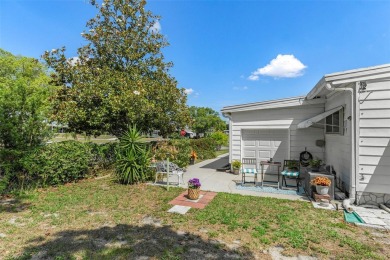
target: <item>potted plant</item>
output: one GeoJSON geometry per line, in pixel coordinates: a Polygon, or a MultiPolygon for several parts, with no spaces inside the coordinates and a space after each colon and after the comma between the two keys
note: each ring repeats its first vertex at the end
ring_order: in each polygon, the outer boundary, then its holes
{"type": "Polygon", "coordinates": [[[322,161],[323,160],[321,160],[317,158],[318,159],[313,159],[309,161],[309,166],[310,164],[311,171],[316,172],[320,171],[319,170],[320,165],[321,167],[322,161]]]}
{"type": "Polygon", "coordinates": [[[197,160],[197,153],[193,150],[192,149],[190,156],[190,165],[194,165],[195,163],[196,158],[197,160]]]}
{"type": "Polygon", "coordinates": [[[325,177],[324,177],[319,176],[310,181],[311,184],[316,186],[316,192],[321,195],[325,195],[328,194],[329,188],[330,184],[331,186],[331,181],[329,178],[325,177]]]}
{"type": "Polygon", "coordinates": [[[201,185],[200,180],[197,178],[193,178],[188,181],[188,193],[187,197],[192,200],[197,200],[199,198],[199,194],[201,185]]]}
{"type": "Polygon", "coordinates": [[[239,174],[239,171],[241,166],[241,162],[237,160],[234,160],[232,163],[233,173],[237,175],[239,174]]]}
{"type": "Polygon", "coordinates": [[[299,162],[297,161],[288,161],[287,164],[288,171],[293,172],[294,172],[298,171],[299,167],[299,162]]]}

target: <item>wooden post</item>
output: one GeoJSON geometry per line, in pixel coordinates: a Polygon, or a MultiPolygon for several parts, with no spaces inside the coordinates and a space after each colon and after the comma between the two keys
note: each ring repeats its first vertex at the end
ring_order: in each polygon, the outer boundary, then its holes
{"type": "Polygon", "coordinates": [[[167,158],[167,189],[169,192],[169,154],[166,155],[168,155],[167,158]]]}

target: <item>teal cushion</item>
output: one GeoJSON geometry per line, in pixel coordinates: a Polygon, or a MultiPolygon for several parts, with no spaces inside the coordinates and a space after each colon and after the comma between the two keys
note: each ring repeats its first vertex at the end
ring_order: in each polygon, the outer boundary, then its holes
{"type": "Polygon", "coordinates": [[[281,174],[285,176],[298,177],[300,174],[300,172],[294,172],[286,170],[282,171],[281,174]]]}
{"type": "Polygon", "coordinates": [[[244,168],[243,170],[242,168],[242,173],[251,174],[257,174],[257,169],[251,168],[244,168]]]}

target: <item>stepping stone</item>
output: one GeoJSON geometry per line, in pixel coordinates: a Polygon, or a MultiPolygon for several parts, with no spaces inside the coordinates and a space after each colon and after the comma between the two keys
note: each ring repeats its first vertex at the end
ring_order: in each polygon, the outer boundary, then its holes
{"type": "Polygon", "coordinates": [[[313,207],[316,209],[322,209],[331,210],[335,210],[334,206],[330,203],[329,202],[328,206],[323,206],[323,204],[319,202],[312,202],[313,207]]]}
{"type": "Polygon", "coordinates": [[[184,206],[177,205],[173,206],[170,210],[169,208],[168,212],[173,213],[178,213],[183,215],[188,212],[189,208],[190,209],[192,208],[188,206],[184,206]]]}

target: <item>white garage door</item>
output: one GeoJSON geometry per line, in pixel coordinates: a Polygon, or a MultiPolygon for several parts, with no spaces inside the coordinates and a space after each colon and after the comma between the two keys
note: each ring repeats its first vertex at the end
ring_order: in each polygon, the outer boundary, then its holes
{"type": "Polygon", "coordinates": [[[242,158],[257,158],[259,163],[261,161],[266,161],[273,157],[273,161],[282,162],[286,159],[288,159],[288,129],[264,129],[260,130],[242,130],[242,140],[243,138],[242,147],[242,158]]]}

